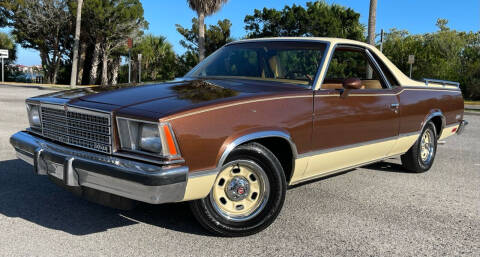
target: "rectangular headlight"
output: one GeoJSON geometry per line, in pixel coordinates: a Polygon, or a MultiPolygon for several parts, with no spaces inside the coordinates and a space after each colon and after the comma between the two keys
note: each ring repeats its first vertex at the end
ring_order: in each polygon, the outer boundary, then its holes
{"type": "Polygon", "coordinates": [[[34,128],[41,129],[40,107],[38,104],[34,104],[28,103],[25,105],[27,106],[27,110],[29,122],[31,127],[34,128]]]}
{"type": "Polygon", "coordinates": [[[165,123],[159,123],[135,120],[117,117],[117,121],[118,133],[120,141],[120,149],[125,151],[136,152],[144,154],[156,156],[171,157],[177,156],[178,154],[176,142],[169,124],[165,123]]]}

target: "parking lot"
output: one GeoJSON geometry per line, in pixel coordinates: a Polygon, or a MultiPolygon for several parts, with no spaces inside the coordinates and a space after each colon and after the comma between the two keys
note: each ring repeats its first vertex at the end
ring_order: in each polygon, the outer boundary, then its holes
{"type": "Polygon", "coordinates": [[[75,196],[52,183],[47,177],[34,175],[31,166],[17,159],[9,142],[10,135],[28,126],[24,98],[50,92],[42,89],[0,85],[0,256],[277,256],[385,256],[389,255],[408,256],[480,256],[480,116],[465,116],[470,123],[463,135],[449,137],[445,145],[439,145],[435,163],[429,172],[421,174],[410,173],[401,168],[397,159],[353,170],[340,175],[290,189],[282,212],[274,224],[259,234],[243,238],[218,238],[207,234],[194,219],[185,203],[154,206],[144,204],[131,211],[121,211],[94,204],[75,196]]]}

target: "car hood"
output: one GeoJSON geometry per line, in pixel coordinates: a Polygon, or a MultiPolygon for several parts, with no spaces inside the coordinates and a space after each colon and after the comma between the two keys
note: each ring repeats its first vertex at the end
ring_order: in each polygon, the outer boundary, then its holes
{"type": "Polygon", "coordinates": [[[289,90],[305,90],[305,88],[297,85],[268,81],[240,79],[178,79],[173,81],[163,83],[138,86],[125,85],[102,87],[93,87],[57,92],[35,98],[35,100],[50,102],[63,103],[75,106],[111,111],[130,110],[130,111],[139,110],[160,114],[166,114],[208,104],[256,95],[266,95],[289,90]]]}

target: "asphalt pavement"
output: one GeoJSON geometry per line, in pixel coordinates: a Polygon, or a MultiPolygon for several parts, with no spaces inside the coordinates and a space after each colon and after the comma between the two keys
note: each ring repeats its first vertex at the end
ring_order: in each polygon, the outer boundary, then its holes
{"type": "Polygon", "coordinates": [[[36,88],[12,87],[1,85],[0,90],[0,256],[422,256],[480,256],[480,116],[465,116],[470,123],[463,135],[447,138],[445,146],[440,144],[434,165],[428,173],[415,174],[405,171],[396,159],[353,170],[343,174],[290,189],[282,212],[274,224],[261,233],[246,238],[219,238],[207,234],[194,219],[185,203],[154,206],[145,204],[131,211],[121,211],[94,204],[75,196],[52,183],[47,177],[34,175],[31,166],[17,159],[9,142],[9,136],[28,126],[24,98],[50,92],[36,88]]]}

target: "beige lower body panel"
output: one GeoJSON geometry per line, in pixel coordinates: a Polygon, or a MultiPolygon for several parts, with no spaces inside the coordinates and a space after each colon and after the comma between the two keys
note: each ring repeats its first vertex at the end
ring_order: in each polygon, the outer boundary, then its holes
{"type": "MultiPolygon", "coordinates": [[[[345,170],[345,169],[385,159],[391,156],[396,156],[407,152],[419,137],[420,133],[416,134],[412,134],[379,142],[353,147],[335,151],[331,151],[317,154],[299,158],[295,160],[295,168],[290,183],[292,185],[345,170]]],[[[183,201],[195,200],[204,198],[209,194],[217,176],[217,172],[211,171],[209,172],[202,172],[189,177],[183,201]]],[[[452,129],[459,125],[444,128],[440,140],[453,135],[452,129]]]]}
{"type": "Polygon", "coordinates": [[[383,141],[384,142],[374,142],[372,143],[340,150],[322,153],[297,159],[295,169],[290,184],[291,185],[312,179],[332,174],[346,169],[347,168],[369,163],[379,160],[405,153],[415,142],[418,138],[419,134],[410,135],[383,141]]]}
{"type": "Polygon", "coordinates": [[[190,176],[188,179],[184,197],[182,201],[186,201],[200,199],[205,198],[209,194],[217,176],[217,172],[209,172],[205,173],[201,172],[203,174],[190,176]]]}
{"type": "Polygon", "coordinates": [[[447,127],[443,129],[440,139],[441,140],[445,139],[455,134],[459,127],[459,124],[458,124],[451,126],[447,126],[447,127]]]}

